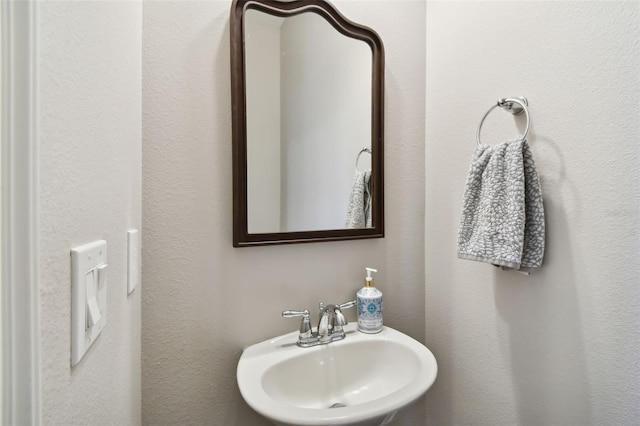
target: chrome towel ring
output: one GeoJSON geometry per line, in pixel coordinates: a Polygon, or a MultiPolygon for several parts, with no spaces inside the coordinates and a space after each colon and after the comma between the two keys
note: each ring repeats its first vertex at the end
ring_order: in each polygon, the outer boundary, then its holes
{"type": "Polygon", "coordinates": [[[524,97],[518,97],[514,98],[504,98],[498,99],[497,103],[488,110],[482,118],[476,132],[476,141],[478,146],[481,146],[480,135],[481,129],[485,119],[494,108],[499,107],[516,115],[522,114],[524,111],[527,121],[525,130],[522,139],[525,139],[529,131],[531,121],[527,106],[528,106],[528,100],[524,97]]]}

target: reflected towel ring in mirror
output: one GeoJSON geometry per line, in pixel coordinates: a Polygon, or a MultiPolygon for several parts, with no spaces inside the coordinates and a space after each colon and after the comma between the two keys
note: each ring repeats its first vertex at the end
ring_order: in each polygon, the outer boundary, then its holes
{"type": "Polygon", "coordinates": [[[527,120],[525,130],[521,137],[525,140],[529,130],[531,121],[527,106],[528,106],[528,100],[524,97],[517,97],[515,98],[504,98],[498,99],[497,103],[488,110],[482,118],[478,127],[476,134],[476,141],[478,146],[481,146],[480,134],[482,126],[486,118],[494,108],[499,107],[516,115],[522,114],[524,112],[527,120]]]}
{"type": "Polygon", "coordinates": [[[363,147],[358,154],[356,159],[355,168],[356,174],[358,171],[358,164],[361,154],[365,152],[369,154],[373,153],[372,152],[370,147],[363,147]]]}

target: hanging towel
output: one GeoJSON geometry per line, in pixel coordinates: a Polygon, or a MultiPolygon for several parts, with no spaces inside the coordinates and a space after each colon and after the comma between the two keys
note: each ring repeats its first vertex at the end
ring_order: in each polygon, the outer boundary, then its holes
{"type": "Polygon", "coordinates": [[[458,258],[487,262],[506,269],[527,272],[542,265],[545,243],[545,224],[541,190],[533,158],[526,140],[519,139],[492,146],[481,144],[474,153],[466,183],[461,220],[458,236],[458,258]]]}
{"type": "Polygon", "coordinates": [[[363,228],[372,226],[371,211],[371,195],[369,190],[371,174],[371,169],[361,171],[356,171],[353,180],[351,194],[350,192],[346,224],[346,228],[363,228]]]}

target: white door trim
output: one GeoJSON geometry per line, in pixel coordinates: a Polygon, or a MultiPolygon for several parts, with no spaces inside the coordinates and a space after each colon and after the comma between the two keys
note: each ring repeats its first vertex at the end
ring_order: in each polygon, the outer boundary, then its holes
{"type": "Polygon", "coordinates": [[[22,424],[41,425],[40,365],[40,348],[37,223],[37,130],[36,4],[34,0],[14,1],[2,0],[2,167],[2,316],[2,375],[3,397],[2,424],[22,424]]]}

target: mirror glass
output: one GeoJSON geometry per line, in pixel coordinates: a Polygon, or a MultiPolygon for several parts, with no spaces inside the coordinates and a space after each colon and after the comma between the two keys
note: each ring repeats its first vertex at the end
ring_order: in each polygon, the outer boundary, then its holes
{"type": "MultiPolygon", "coordinates": [[[[365,221],[347,221],[352,181],[355,175],[356,159],[362,149],[371,145],[371,50],[365,42],[339,34],[321,15],[310,12],[284,18],[274,16],[255,10],[248,10],[244,17],[247,138],[247,200],[249,233],[265,233],[335,229],[366,226],[365,221]]],[[[358,169],[363,171],[371,169],[369,154],[359,156],[358,169]]]]}
{"type": "Polygon", "coordinates": [[[256,0],[234,0],[231,13],[232,97],[234,173],[234,246],[383,237],[383,113],[384,57],[382,43],[373,30],[348,21],[325,0],[290,1],[256,0]]]}

